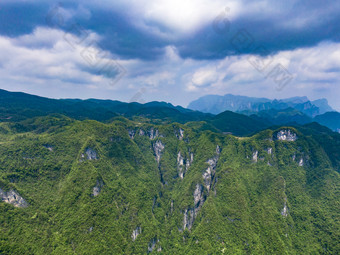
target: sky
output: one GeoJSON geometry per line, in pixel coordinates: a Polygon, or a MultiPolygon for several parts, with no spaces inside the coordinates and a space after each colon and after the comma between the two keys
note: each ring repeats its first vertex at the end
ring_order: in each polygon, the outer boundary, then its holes
{"type": "Polygon", "coordinates": [[[277,99],[298,96],[306,96],[311,100],[326,98],[334,109],[340,111],[340,0],[288,0],[284,1],[218,0],[116,0],[89,1],[0,0],[0,88],[12,91],[20,91],[53,98],[93,98],[110,99],[132,102],[164,101],[186,107],[191,101],[208,94],[230,94],[277,99]]]}

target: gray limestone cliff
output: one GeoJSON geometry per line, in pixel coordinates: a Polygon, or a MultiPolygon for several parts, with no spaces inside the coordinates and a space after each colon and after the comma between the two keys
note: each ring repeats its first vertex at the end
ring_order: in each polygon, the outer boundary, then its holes
{"type": "Polygon", "coordinates": [[[0,190],[0,196],[2,201],[7,203],[11,204],[16,207],[20,207],[23,208],[28,206],[28,204],[25,200],[25,199],[20,196],[17,192],[12,189],[7,192],[6,192],[1,189],[0,190]]]}

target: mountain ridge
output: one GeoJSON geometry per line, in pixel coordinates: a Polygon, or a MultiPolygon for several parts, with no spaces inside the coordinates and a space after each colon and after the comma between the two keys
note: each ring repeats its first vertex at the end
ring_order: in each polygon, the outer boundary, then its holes
{"type": "MultiPolygon", "coordinates": [[[[41,97],[20,92],[9,92],[4,90],[0,90],[0,122],[9,121],[23,121],[27,119],[39,116],[46,116],[52,114],[61,114],[78,120],[91,119],[107,123],[121,116],[131,119],[138,119],[142,121],[146,119],[154,123],[163,123],[176,122],[184,124],[189,122],[197,122],[193,124],[198,128],[209,129],[213,131],[228,132],[241,136],[246,136],[267,128],[274,125],[293,124],[297,124],[301,125],[315,121],[330,128],[334,131],[340,130],[340,114],[328,114],[318,115],[318,118],[313,118],[303,112],[302,107],[307,106],[309,114],[315,108],[311,107],[311,102],[305,97],[296,97],[281,101],[273,100],[274,104],[280,109],[273,109],[270,102],[263,103],[255,108],[260,111],[246,110],[231,113],[226,111],[216,115],[185,108],[181,106],[175,106],[170,103],[153,101],[143,104],[135,102],[128,103],[115,100],[89,99],[54,99],[41,97]],[[199,122],[206,122],[200,124],[196,123],[199,122]],[[294,105],[294,108],[288,105],[294,105]]],[[[248,97],[238,96],[236,98],[241,98],[245,100],[251,100],[257,102],[270,99],[257,98],[253,99],[248,97]]],[[[325,104],[325,100],[321,100],[318,104],[325,104]]],[[[240,104],[244,109],[244,102],[240,102],[240,104]]],[[[236,97],[229,94],[228,97],[234,98],[236,97]]]]}
{"type": "Polygon", "coordinates": [[[0,204],[0,253],[7,254],[205,254],[264,254],[309,254],[338,253],[339,223],[336,219],[339,211],[338,188],[340,181],[337,145],[330,146],[336,141],[340,143],[340,135],[321,126],[297,127],[286,126],[265,130],[244,138],[208,131],[199,131],[180,123],[158,124],[143,123],[122,117],[109,123],[104,123],[93,120],[76,120],[60,116],[42,116],[27,120],[20,125],[35,125],[32,130],[17,130],[15,122],[0,122],[0,194],[3,200],[0,204]]]}
{"type": "Polygon", "coordinates": [[[295,109],[299,110],[303,113],[311,117],[330,111],[334,111],[328,104],[327,99],[321,99],[310,101],[306,96],[302,97],[295,97],[284,99],[272,99],[251,97],[234,95],[230,94],[227,94],[223,96],[215,95],[210,95],[204,96],[200,98],[189,103],[188,108],[191,109],[209,113],[217,114],[226,110],[237,112],[245,111],[246,110],[256,112],[263,110],[276,109],[280,110],[291,107],[295,109]]]}

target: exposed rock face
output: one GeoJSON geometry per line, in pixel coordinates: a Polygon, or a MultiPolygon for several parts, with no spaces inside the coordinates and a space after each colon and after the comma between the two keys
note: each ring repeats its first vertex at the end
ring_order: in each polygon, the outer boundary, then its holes
{"type": "Polygon", "coordinates": [[[197,213],[198,209],[203,205],[204,201],[203,193],[203,189],[201,185],[197,184],[196,187],[196,188],[193,195],[194,195],[194,201],[195,209],[195,213],[197,213]]]}
{"type": "Polygon", "coordinates": [[[180,140],[182,140],[184,136],[184,130],[180,128],[179,131],[180,140]]]}
{"type": "Polygon", "coordinates": [[[215,156],[207,161],[207,162],[209,165],[209,166],[203,174],[202,176],[204,180],[205,187],[207,188],[208,192],[210,191],[212,183],[213,180],[215,175],[217,163],[219,158],[219,155],[221,151],[220,147],[217,144],[216,151],[216,156],[215,156]]]}
{"type": "Polygon", "coordinates": [[[88,160],[97,160],[98,158],[96,151],[95,151],[91,148],[87,148],[85,151],[85,153],[87,157],[88,160]]]}
{"type": "Polygon", "coordinates": [[[257,162],[258,160],[258,151],[257,150],[253,152],[252,159],[253,162],[257,162]]]}
{"type": "Polygon", "coordinates": [[[175,132],[176,136],[179,140],[183,140],[184,136],[184,130],[180,128],[179,127],[178,133],[176,130],[175,132]]]}
{"type": "Polygon", "coordinates": [[[190,153],[190,162],[192,163],[194,159],[194,154],[192,153],[190,153]]]}
{"type": "Polygon", "coordinates": [[[277,134],[277,138],[278,140],[287,141],[296,141],[297,137],[297,135],[295,133],[288,129],[284,130],[280,130],[277,134]]]}
{"type": "Polygon", "coordinates": [[[148,136],[150,140],[152,140],[158,137],[162,137],[164,136],[160,135],[158,129],[154,129],[152,126],[150,129],[151,130],[145,131],[141,129],[139,129],[139,136],[143,136],[146,135],[148,136]]]}
{"type": "Polygon", "coordinates": [[[285,217],[289,216],[288,215],[288,208],[286,204],[286,200],[284,203],[284,206],[281,212],[281,215],[285,217]]]}
{"type": "Polygon", "coordinates": [[[159,131],[157,129],[151,128],[148,132],[149,139],[151,139],[151,140],[156,138],[159,137],[159,131]]]}
{"type": "Polygon", "coordinates": [[[50,151],[53,151],[53,147],[51,145],[47,144],[43,145],[43,146],[50,151]]]}
{"type": "Polygon", "coordinates": [[[129,137],[132,139],[134,139],[134,138],[136,131],[134,130],[128,130],[129,137]]]}
{"type": "Polygon", "coordinates": [[[101,191],[103,186],[104,186],[104,182],[102,180],[98,180],[96,181],[96,185],[97,186],[93,187],[93,191],[92,194],[94,197],[98,196],[101,191]]]}
{"type": "Polygon", "coordinates": [[[179,150],[177,157],[177,164],[178,174],[181,179],[183,179],[186,172],[187,172],[193,161],[193,153],[190,153],[190,159],[184,159],[179,150]]]}
{"type": "Polygon", "coordinates": [[[177,157],[177,165],[178,173],[181,179],[183,179],[184,175],[185,174],[183,170],[184,160],[182,156],[180,151],[179,150],[177,157]]]}
{"type": "Polygon", "coordinates": [[[192,209],[186,209],[184,213],[183,225],[183,229],[184,231],[187,227],[190,230],[192,227],[194,220],[194,210],[192,209]]]}
{"type": "Polygon", "coordinates": [[[134,242],[137,238],[139,234],[140,235],[142,231],[141,227],[137,226],[135,230],[133,230],[131,237],[134,242]]]}
{"type": "Polygon", "coordinates": [[[218,156],[221,152],[221,149],[219,145],[217,145],[216,148],[216,153],[218,156]]]}
{"type": "Polygon", "coordinates": [[[215,164],[215,162],[211,160],[211,161],[209,160],[208,162],[210,165],[207,169],[203,174],[202,176],[204,180],[205,185],[208,191],[210,191],[212,180],[214,173],[214,168],[213,164],[215,164]]]}
{"type": "Polygon", "coordinates": [[[162,250],[162,248],[158,243],[159,243],[159,239],[154,238],[149,242],[148,247],[148,253],[152,252],[156,247],[157,243],[158,244],[158,249],[157,247],[157,252],[161,252],[162,250]]]}
{"type": "Polygon", "coordinates": [[[286,193],[285,192],[286,188],[286,184],[285,179],[283,185],[284,185],[283,189],[284,187],[284,206],[282,210],[281,209],[281,214],[283,217],[287,217],[288,215],[287,199],[286,193]]]}
{"type": "Polygon", "coordinates": [[[1,189],[0,190],[0,194],[1,200],[5,202],[14,205],[12,206],[23,208],[28,206],[28,204],[16,191],[12,190],[6,192],[1,189]]]}
{"type": "Polygon", "coordinates": [[[304,166],[304,161],[302,157],[299,162],[299,166],[304,166]]]}
{"type": "Polygon", "coordinates": [[[139,131],[139,135],[142,136],[146,135],[145,134],[145,133],[141,128],[139,131]]]}
{"type": "Polygon", "coordinates": [[[272,148],[267,148],[267,152],[270,156],[272,153],[272,148]]]}
{"type": "Polygon", "coordinates": [[[165,147],[163,143],[159,140],[157,140],[153,145],[153,147],[157,163],[159,163],[161,158],[162,153],[165,147]]]}
{"type": "Polygon", "coordinates": [[[184,231],[187,227],[190,230],[192,227],[194,221],[199,211],[203,205],[205,201],[205,199],[203,195],[203,186],[199,184],[197,184],[195,190],[193,194],[194,198],[194,207],[193,209],[191,208],[185,210],[184,213],[183,225],[183,229],[184,231]]]}

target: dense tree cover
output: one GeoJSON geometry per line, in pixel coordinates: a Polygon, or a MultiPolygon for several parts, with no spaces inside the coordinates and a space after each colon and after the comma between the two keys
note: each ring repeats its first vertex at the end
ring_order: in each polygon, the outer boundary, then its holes
{"type": "Polygon", "coordinates": [[[207,123],[190,122],[185,125],[176,123],[156,124],[144,118],[127,119],[120,117],[107,124],[91,120],[75,120],[65,116],[55,115],[30,119],[21,122],[4,122],[0,124],[0,188],[4,190],[15,190],[30,204],[24,209],[0,201],[0,254],[145,254],[149,253],[178,254],[340,254],[339,235],[339,190],[340,178],[337,167],[339,161],[338,146],[340,139],[330,131],[319,126],[288,127],[262,131],[250,137],[238,137],[214,132],[206,128],[207,123]],[[297,141],[278,141],[276,131],[288,129],[297,134],[297,141]],[[190,210],[198,209],[189,227],[184,224],[186,212],[190,222],[190,210]],[[209,167],[212,171],[207,179],[202,178],[209,167]],[[179,173],[179,167],[186,170],[182,180],[179,173]],[[94,187],[99,187],[99,195],[94,195],[94,187]],[[132,237],[134,231],[140,233],[134,241],[132,237]],[[184,165],[179,164],[179,151],[184,165]],[[210,166],[215,159],[217,166],[210,166]],[[160,154],[160,161],[155,160],[160,154]]]}

